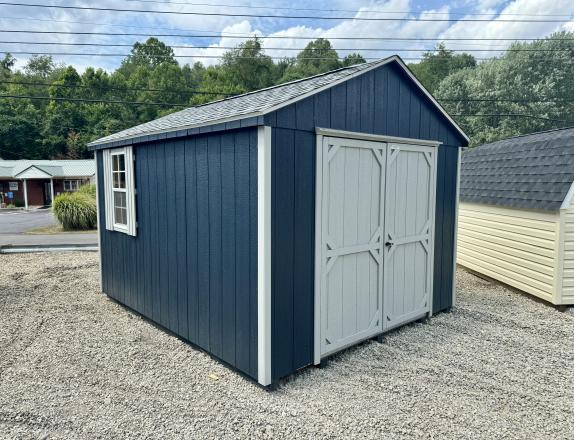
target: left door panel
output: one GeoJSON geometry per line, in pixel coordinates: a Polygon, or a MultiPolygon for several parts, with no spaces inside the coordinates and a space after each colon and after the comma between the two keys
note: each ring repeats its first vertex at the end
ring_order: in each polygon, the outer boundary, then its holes
{"type": "Polygon", "coordinates": [[[320,216],[319,271],[320,357],[325,356],[378,334],[382,332],[383,250],[385,175],[387,154],[385,143],[323,136],[318,157],[319,165],[318,211],[320,216]]]}

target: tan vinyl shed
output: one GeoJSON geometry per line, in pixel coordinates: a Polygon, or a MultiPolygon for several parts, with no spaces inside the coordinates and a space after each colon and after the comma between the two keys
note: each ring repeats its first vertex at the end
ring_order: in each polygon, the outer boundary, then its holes
{"type": "Polygon", "coordinates": [[[574,127],[516,137],[469,149],[462,154],[460,197],[458,216],[457,263],[464,267],[497,280],[557,305],[569,305],[574,303],[574,127]]]}

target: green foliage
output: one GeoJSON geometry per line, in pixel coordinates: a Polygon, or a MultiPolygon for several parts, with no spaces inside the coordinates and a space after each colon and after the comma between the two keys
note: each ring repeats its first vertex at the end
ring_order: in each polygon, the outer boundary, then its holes
{"type": "Polygon", "coordinates": [[[452,114],[491,115],[530,115],[534,117],[504,116],[460,116],[456,118],[471,138],[471,145],[476,145],[522,134],[551,129],[563,126],[574,125],[574,69],[572,63],[574,51],[573,33],[562,32],[547,39],[529,43],[514,43],[510,49],[523,51],[508,51],[499,58],[480,63],[476,68],[461,70],[443,79],[438,86],[435,94],[442,102],[446,110],[452,114]],[[546,52],[532,52],[533,49],[540,49],[546,52]]]}
{"type": "Polygon", "coordinates": [[[77,193],[86,194],[94,198],[95,200],[96,196],[96,185],[94,184],[87,184],[80,186],[80,187],[77,192],[77,193]]]}
{"type": "MultiPolygon", "coordinates": [[[[141,102],[137,105],[113,103],[23,99],[0,99],[0,157],[8,159],[92,158],[92,154],[86,150],[86,144],[92,140],[179,110],[180,106],[159,106],[152,103],[169,103],[190,106],[224,98],[226,94],[238,94],[364,62],[364,58],[358,53],[352,53],[341,59],[327,38],[312,41],[296,56],[274,62],[265,52],[260,38],[250,39],[224,54],[221,64],[207,67],[200,63],[181,65],[177,62],[172,48],[155,38],[134,45],[130,54],[116,71],[109,72],[88,66],[81,75],[71,66],[57,65],[50,56],[37,56],[30,58],[22,70],[15,69],[16,60],[8,53],[0,60],[0,79],[21,83],[42,82],[51,86],[0,83],[0,94],[50,97],[56,99],[73,99],[141,102]]],[[[572,61],[574,53],[574,32],[563,32],[541,41],[513,44],[512,49],[550,49],[548,53],[508,51],[495,60],[478,63],[470,54],[456,54],[442,43],[434,51],[426,53],[420,63],[409,65],[415,74],[451,114],[525,114],[571,122],[574,118],[574,72],[572,61]],[[555,102],[491,102],[483,99],[518,99],[555,98],[555,102]]],[[[509,136],[562,126],[569,123],[530,118],[505,116],[486,117],[472,116],[453,116],[471,136],[473,145],[509,136]]]]}
{"type": "Polygon", "coordinates": [[[96,199],[86,191],[79,191],[71,193],[63,193],[55,197],[53,205],[53,211],[55,216],[65,230],[84,230],[95,229],[97,225],[97,214],[96,199]]]}
{"type": "Polygon", "coordinates": [[[453,51],[447,49],[443,42],[436,46],[435,52],[427,52],[423,54],[423,60],[416,64],[412,64],[409,66],[419,81],[433,94],[441,80],[463,69],[476,67],[476,61],[473,56],[466,53],[455,55],[453,51]]]}
{"type": "Polygon", "coordinates": [[[365,63],[366,61],[363,56],[357,53],[351,53],[344,58],[342,63],[343,67],[347,67],[359,64],[365,63]]]}

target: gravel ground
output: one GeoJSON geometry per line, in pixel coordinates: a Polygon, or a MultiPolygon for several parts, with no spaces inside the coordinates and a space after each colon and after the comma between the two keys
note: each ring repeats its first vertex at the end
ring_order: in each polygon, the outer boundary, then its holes
{"type": "Polygon", "coordinates": [[[12,439],[137,438],[468,438],[574,439],[574,314],[562,312],[459,270],[459,305],[451,313],[438,314],[425,324],[412,324],[387,336],[384,343],[369,342],[336,356],[326,369],[309,368],[282,383],[277,392],[267,392],[182,342],[141,319],[98,292],[98,258],[96,253],[0,255],[0,438],[12,439]]]}

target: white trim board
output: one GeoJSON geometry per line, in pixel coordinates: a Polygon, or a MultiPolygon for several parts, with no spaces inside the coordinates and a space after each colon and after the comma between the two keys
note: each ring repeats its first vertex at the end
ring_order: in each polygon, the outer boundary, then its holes
{"type": "Polygon", "coordinates": [[[317,127],[315,132],[319,135],[333,137],[380,142],[392,143],[396,143],[437,147],[443,143],[435,140],[425,140],[391,136],[371,134],[326,128],[317,127]]]}
{"type": "MultiPolygon", "coordinates": [[[[460,127],[428,91],[424,87],[416,78],[399,56],[395,55],[374,63],[371,67],[356,72],[338,80],[308,92],[266,109],[262,110],[224,118],[216,119],[201,123],[184,125],[167,129],[153,130],[103,141],[95,141],[88,144],[88,147],[93,147],[110,143],[125,141],[145,136],[167,133],[212,125],[215,125],[254,117],[263,116],[319,93],[392,62],[396,62],[405,72],[415,84],[455,128],[462,137],[468,142],[470,142],[469,138],[460,127]]],[[[286,84],[284,84],[248,93],[253,94],[266,90],[282,86],[286,84]]],[[[239,95],[229,99],[235,99],[245,95],[239,95]]],[[[296,81],[306,80],[313,77],[311,77],[296,81]]],[[[320,76],[325,74],[315,75],[320,76]]]]}
{"type": "Polygon", "coordinates": [[[457,257],[458,237],[458,219],[459,213],[460,191],[461,162],[462,148],[458,148],[457,168],[455,206],[454,233],[453,260],[453,269],[452,292],[452,307],[456,307],[456,271],[457,265],[456,261],[457,257]]]}
{"type": "Polygon", "coordinates": [[[96,194],[97,221],[98,248],[99,269],[100,289],[103,293],[103,282],[102,259],[101,235],[103,232],[101,222],[101,208],[99,200],[99,192],[102,188],[98,181],[98,173],[97,150],[94,154],[94,159],[96,170],[95,176],[96,194]]]}
{"type": "Polygon", "coordinates": [[[271,144],[271,127],[261,126],[258,128],[257,159],[257,179],[258,197],[257,201],[258,249],[258,255],[257,274],[258,278],[257,291],[257,301],[258,339],[257,343],[258,363],[258,383],[264,386],[270,385],[272,380],[271,375],[271,144]]]}
{"type": "Polygon", "coordinates": [[[570,208],[574,194],[574,183],[573,181],[561,205],[560,209],[566,209],[570,208]]]}

